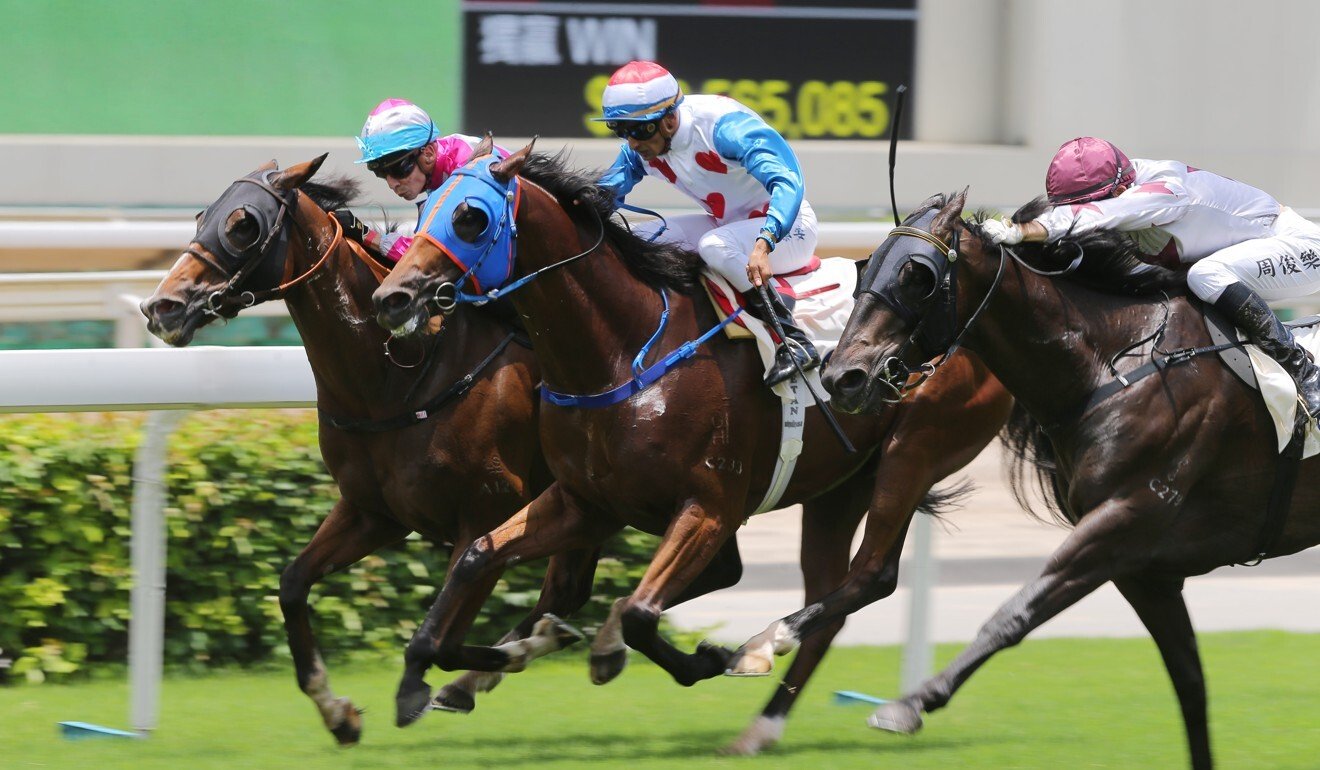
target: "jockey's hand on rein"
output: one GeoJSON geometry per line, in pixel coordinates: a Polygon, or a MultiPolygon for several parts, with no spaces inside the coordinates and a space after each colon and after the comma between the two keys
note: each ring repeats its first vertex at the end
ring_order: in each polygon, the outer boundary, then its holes
{"type": "Polygon", "coordinates": [[[330,213],[341,224],[345,237],[364,245],[369,228],[348,209],[336,209],[330,213]]]}
{"type": "Polygon", "coordinates": [[[983,233],[992,243],[999,244],[1013,245],[1023,242],[1023,232],[1020,226],[1014,223],[995,219],[988,219],[980,224],[983,233]]]}

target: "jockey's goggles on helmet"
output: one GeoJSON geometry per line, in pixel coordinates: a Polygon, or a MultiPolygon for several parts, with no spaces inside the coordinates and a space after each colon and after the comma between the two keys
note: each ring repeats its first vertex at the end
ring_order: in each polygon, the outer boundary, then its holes
{"type": "Polygon", "coordinates": [[[658,132],[661,120],[670,112],[667,111],[654,120],[644,121],[606,121],[606,128],[620,138],[631,138],[640,141],[646,141],[652,138],[658,132]]]}
{"type": "Polygon", "coordinates": [[[373,172],[377,178],[383,179],[390,177],[397,179],[403,179],[410,175],[415,167],[422,148],[404,152],[404,155],[391,158],[385,158],[367,164],[369,170],[373,172]]]}

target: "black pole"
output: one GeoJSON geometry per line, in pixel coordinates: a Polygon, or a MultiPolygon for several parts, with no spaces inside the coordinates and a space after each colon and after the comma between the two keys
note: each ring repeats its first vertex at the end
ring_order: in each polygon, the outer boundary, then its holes
{"type": "MultiPolygon", "coordinates": [[[[789,350],[790,357],[798,374],[811,394],[818,408],[842,445],[849,454],[855,454],[856,450],[843,431],[827,402],[823,398],[812,386],[795,355],[789,350]]],[[[789,346],[789,341],[778,318],[774,312],[768,292],[771,290],[763,283],[756,287],[760,294],[764,306],[772,327],[781,340],[781,345],[789,346]]]]}
{"type": "Polygon", "coordinates": [[[895,174],[897,142],[905,95],[907,91],[906,85],[899,85],[895,93],[895,101],[893,111],[893,119],[891,123],[889,154],[889,185],[895,226],[899,226],[901,222],[896,203],[895,186],[895,174]]]}

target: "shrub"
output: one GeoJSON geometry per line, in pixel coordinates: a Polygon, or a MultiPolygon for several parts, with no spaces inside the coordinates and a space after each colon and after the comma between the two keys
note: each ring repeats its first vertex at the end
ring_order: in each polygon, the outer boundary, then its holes
{"type": "MultiPolygon", "coordinates": [[[[338,495],[317,451],[315,416],[307,411],[200,412],[185,418],[171,439],[168,475],[165,660],[172,666],[248,664],[288,657],[278,597],[279,574],[308,541],[338,495]]],[[[132,464],[144,415],[119,413],[87,415],[29,415],[0,417],[0,657],[13,658],[9,676],[35,681],[85,673],[91,664],[126,660],[131,576],[129,556],[132,464]]],[[[426,612],[445,574],[447,550],[415,536],[317,584],[311,599],[318,641],[326,657],[353,652],[398,654],[426,612]]],[[[628,592],[641,577],[656,539],[632,531],[610,543],[597,573],[594,597],[577,618],[579,623],[600,622],[613,599],[628,592]]],[[[539,594],[544,560],[508,570],[473,630],[473,639],[491,642],[522,618],[539,594]]]]}

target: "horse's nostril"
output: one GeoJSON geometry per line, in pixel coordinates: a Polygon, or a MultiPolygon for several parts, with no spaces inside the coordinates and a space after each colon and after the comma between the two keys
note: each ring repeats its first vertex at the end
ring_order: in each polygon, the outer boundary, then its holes
{"type": "Polygon", "coordinates": [[[383,300],[382,305],[387,309],[393,311],[397,311],[406,307],[410,304],[412,297],[409,292],[399,291],[388,294],[383,300]]]}
{"type": "Polygon", "coordinates": [[[862,370],[857,368],[853,368],[842,372],[833,378],[834,390],[841,394],[852,394],[866,387],[867,380],[867,374],[862,370]]]}

